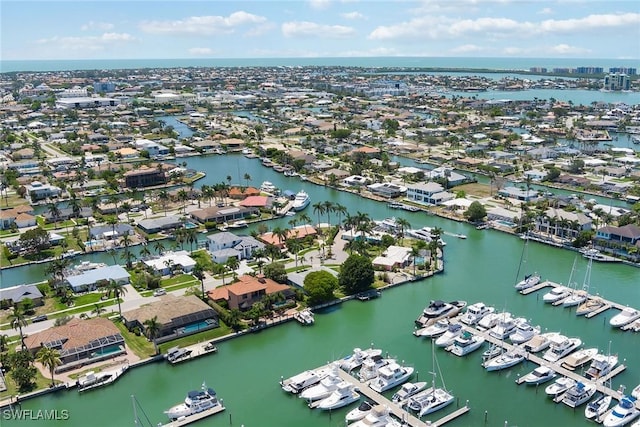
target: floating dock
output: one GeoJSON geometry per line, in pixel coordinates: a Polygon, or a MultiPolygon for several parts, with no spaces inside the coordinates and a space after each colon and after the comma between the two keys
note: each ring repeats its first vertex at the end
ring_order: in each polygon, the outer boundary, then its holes
{"type": "Polygon", "coordinates": [[[166,424],[162,425],[162,427],[179,427],[184,426],[203,419],[221,412],[227,409],[222,405],[217,405],[215,407],[187,417],[184,417],[166,424]]]}

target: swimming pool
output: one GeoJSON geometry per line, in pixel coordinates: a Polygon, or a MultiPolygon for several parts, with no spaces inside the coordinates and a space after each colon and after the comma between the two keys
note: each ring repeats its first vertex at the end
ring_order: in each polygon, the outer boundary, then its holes
{"type": "Polygon", "coordinates": [[[177,330],[178,334],[186,334],[196,332],[200,330],[202,330],[211,326],[214,322],[211,318],[206,320],[190,324],[180,328],[177,330]]]}
{"type": "Polygon", "coordinates": [[[503,220],[496,220],[495,223],[508,227],[512,228],[516,226],[516,224],[512,222],[503,220]]]}
{"type": "Polygon", "coordinates": [[[105,243],[104,242],[103,240],[90,240],[85,242],[84,243],[85,247],[101,246],[105,243]]]}
{"type": "Polygon", "coordinates": [[[187,222],[184,224],[184,228],[189,229],[197,228],[199,226],[196,224],[191,222],[187,222]]]}
{"type": "Polygon", "coordinates": [[[122,347],[119,345],[113,345],[101,349],[91,354],[91,358],[100,358],[105,356],[114,355],[118,354],[124,351],[122,347]]]}

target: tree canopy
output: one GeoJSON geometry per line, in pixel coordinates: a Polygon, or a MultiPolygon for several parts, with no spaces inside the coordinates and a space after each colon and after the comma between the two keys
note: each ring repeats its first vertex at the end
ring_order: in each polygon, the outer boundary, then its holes
{"type": "Polygon", "coordinates": [[[470,204],[469,208],[465,211],[464,215],[468,220],[472,222],[481,221],[486,215],[486,209],[479,201],[475,201],[470,204]]]}
{"type": "Polygon", "coordinates": [[[351,254],[342,265],[339,276],[339,284],[343,289],[346,294],[355,294],[370,289],[374,281],[374,270],[370,259],[361,255],[355,254],[351,254]]]}
{"type": "Polygon", "coordinates": [[[304,288],[309,298],[309,305],[315,305],[330,301],[334,299],[334,291],[338,286],[338,279],[330,273],[326,271],[314,271],[307,275],[304,280],[304,288]]]}
{"type": "Polygon", "coordinates": [[[285,269],[284,264],[280,263],[271,263],[264,267],[264,276],[279,283],[285,283],[287,279],[287,275],[285,269]]]}
{"type": "Polygon", "coordinates": [[[45,230],[40,227],[38,227],[28,230],[21,234],[19,241],[22,248],[30,252],[34,252],[45,248],[49,246],[49,233],[45,230]]]}

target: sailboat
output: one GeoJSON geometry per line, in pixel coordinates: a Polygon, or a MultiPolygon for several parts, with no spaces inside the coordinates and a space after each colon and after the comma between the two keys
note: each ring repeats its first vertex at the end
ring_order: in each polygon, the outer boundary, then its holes
{"type": "MultiPolygon", "coordinates": [[[[590,285],[591,269],[593,261],[591,258],[588,262],[587,268],[583,282],[582,289],[577,289],[577,287],[574,287],[571,292],[571,295],[563,300],[562,305],[564,307],[572,307],[578,305],[582,303],[586,300],[589,295],[588,292],[590,285]]],[[[575,259],[574,261],[574,267],[575,265],[575,259]]],[[[570,286],[572,285],[570,282],[570,286]]]]}
{"type": "MultiPolygon", "coordinates": [[[[521,291],[532,287],[540,283],[541,279],[540,275],[536,272],[525,275],[525,277],[521,280],[515,284],[515,290],[521,291]]],[[[528,237],[528,233],[524,235],[524,243],[520,263],[516,277],[519,277],[521,267],[527,262],[529,236],[528,237]]]]}
{"type": "Polygon", "coordinates": [[[426,390],[415,395],[408,400],[406,404],[408,408],[417,412],[419,418],[420,417],[439,410],[451,404],[455,399],[453,395],[447,391],[435,354],[435,344],[432,339],[432,349],[433,371],[431,372],[432,376],[432,386],[426,390]],[[435,382],[436,376],[436,367],[442,381],[442,388],[436,388],[435,382]]]}

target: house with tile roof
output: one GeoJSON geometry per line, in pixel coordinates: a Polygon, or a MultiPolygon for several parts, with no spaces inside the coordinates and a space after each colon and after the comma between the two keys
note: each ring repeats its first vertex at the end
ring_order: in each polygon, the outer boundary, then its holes
{"type": "Polygon", "coordinates": [[[227,301],[229,309],[239,309],[244,311],[250,309],[253,304],[261,300],[264,296],[282,292],[286,298],[294,293],[289,286],[278,283],[261,275],[256,277],[248,275],[243,275],[234,283],[230,285],[218,287],[207,292],[208,297],[215,301],[227,301]]]}
{"type": "Polygon", "coordinates": [[[75,318],[63,325],[50,328],[27,336],[24,341],[27,348],[32,354],[36,354],[42,347],[58,350],[62,364],[56,368],[56,372],[61,372],[126,353],[125,341],[119,330],[110,320],[100,317],[84,319],[75,318]]]}

